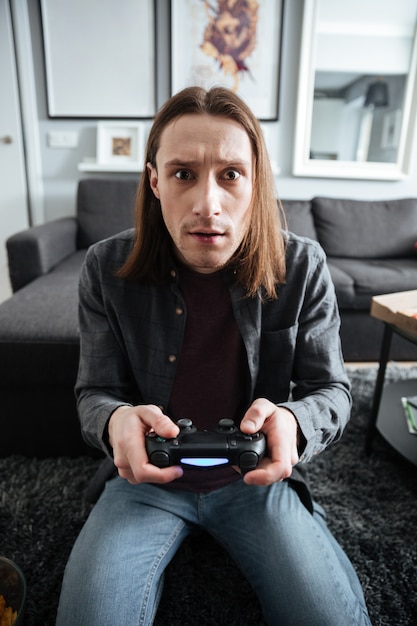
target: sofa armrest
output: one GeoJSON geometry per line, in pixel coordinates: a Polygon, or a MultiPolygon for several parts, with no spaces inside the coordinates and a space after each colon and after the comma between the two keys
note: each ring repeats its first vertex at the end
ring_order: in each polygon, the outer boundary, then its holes
{"type": "Polygon", "coordinates": [[[76,251],[77,221],[75,217],[66,217],[24,230],[8,238],[6,243],[8,258],[10,280],[13,292],[18,290],[38,277],[48,272],[61,261],[76,251]]]}

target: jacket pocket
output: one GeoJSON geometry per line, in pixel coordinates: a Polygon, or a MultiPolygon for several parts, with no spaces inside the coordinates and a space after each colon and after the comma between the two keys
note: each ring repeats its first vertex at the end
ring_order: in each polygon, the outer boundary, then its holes
{"type": "Polygon", "coordinates": [[[257,382],[255,389],[255,397],[264,397],[275,403],[284,402],[288,400],[291,382],[298,330],[298,323],[288,328],[275,331],[269,331],[261,333],[259,361],[259,368],[257,382]]]}

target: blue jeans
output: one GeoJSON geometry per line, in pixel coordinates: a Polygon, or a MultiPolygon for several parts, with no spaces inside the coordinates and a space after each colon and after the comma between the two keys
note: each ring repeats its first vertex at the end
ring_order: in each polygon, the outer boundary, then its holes
{"type": "Polygon", "coordinates": [[[182,542],[197,526],[206,530],[228,551],[257,594],[268,625],[349,626],[370,624],[360,583],[349,560],[327,528],[321,508],[316,505],[313,516],[304,506],[287,481],[267,487],[246,486],[242,480],[206,495],[166,489],[150,484],[132,485],[118,477],[109,482],[86,522],[75,544],[66,568],[58,612],[56,626],[150,626],[153,622],[162,590],[163,572],[182,542]]]}

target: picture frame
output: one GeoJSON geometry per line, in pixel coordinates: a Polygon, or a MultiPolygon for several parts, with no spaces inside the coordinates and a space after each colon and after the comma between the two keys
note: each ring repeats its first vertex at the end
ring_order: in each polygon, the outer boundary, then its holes
{"type": "Polygon", "coordinates": [[[260,121],[273,121],[279,119],[279,96],[281,61],[282,28],[284,0],[257,0],[252,7],[240,8],[242,4],[231,1],[227,11],[220,12],[218,0],[212,0],[209,4],[203,0],[171,0],[171,95],[190,85],[197,85],[207,88],[214,86],[222,86],[232,89],[246,102],[260,121]]]}
{"type": "Polygon", "coordinates": [[[120,166],[124,168],[128,165],[134,168],[141,166],[144,156],[144,127],[142,123],[131,121],[127,122],[123,121],[119,122],[113,121],[99,121],[97,125],[97,164],[106,165],[120,166]]]}
{"type": "Polygon", "coordinates": [[[73,0],[66,2],[51,0],[39,0],[40,4],[46,87],[48,118],[149,119],[156,114],[156,33],[155,0],[123,0],[123,10],[119,10],[118,0],[73,0]]]}

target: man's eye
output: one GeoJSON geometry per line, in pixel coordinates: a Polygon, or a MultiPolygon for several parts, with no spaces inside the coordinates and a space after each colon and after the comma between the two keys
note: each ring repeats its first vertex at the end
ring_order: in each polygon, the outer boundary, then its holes
{"type": "Polygon", "coordinates": [[[191,175],[189,171],[187,170],[183,169],[176,172],[175,171],[175,176],[177,179],[186,181],[191,179],[191,175]]]}
{"type": "Polygon", "coordinates": [[[233,181],[238,179],[240,177],[240,173],[238,171],[234,170],[228,170],[225,174],[225,178],[229,181],[233,181]]]}

